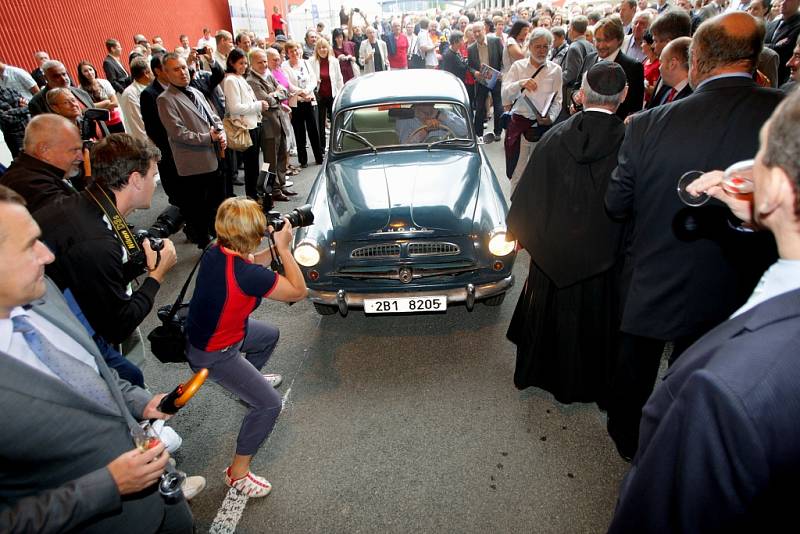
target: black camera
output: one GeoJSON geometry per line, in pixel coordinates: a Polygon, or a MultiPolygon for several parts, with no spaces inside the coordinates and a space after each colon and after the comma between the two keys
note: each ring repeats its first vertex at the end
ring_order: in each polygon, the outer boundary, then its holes
{"type": "Polygon", "coordinates": [[[83,113],[80,125],[80,133],[82,141],[90,141],[98,136],[96,132],[98,122],[107,122],[110,118],[110,113],[108,110],[97,108],[88,108],[83,113]]]}
{"type": "Polygon", "coordinates": [[[200,48],[195,48],[194,50],[197,54],[202,55],[206,54],[207,52],[208,47],[204,47],[200,48]]]}
{"type": "Polygon", "coordinates": [[[161,212],[156,220],[146,231],[147,237],[154,238],[165,238],[178,232],[184,225],[184,219],[178,207],[170,205],[165,210],[161,212]]]}
{"type": "Polygon", "coordinates": [[[305,204],[282,216],[279,212],[274,211],[270,211],[265,214],[267,218],[267,223],[273,227],[276,232],[283,229],[285,222],[285,218],[289,220],[293,228],[305,227],[314,223],[314,217],[311,204],[305,204]]]}

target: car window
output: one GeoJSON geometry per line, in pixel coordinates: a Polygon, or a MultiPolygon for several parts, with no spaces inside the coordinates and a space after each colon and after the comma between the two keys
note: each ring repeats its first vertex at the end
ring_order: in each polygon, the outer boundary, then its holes
{"type": "Polygon", "coordinates": [[[333,150],[337,153],[402,146],[425,145],[438,141],[440,145],[452,144],[456,145],[473,144],[465,108],[459,104],[445,103],[421,102],[371,106],[343,111],[337,114],[333,150]]]}

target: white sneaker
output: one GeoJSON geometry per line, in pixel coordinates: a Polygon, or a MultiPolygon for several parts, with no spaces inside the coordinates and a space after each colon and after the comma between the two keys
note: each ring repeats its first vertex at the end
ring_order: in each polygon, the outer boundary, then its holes
{"type": "Polygon", "coordinates": [[[286,180],[284,187],[290,187],[294,185],[294,182],[290,180],[286,180]]]}
{"type": "Polygon", "coordinates": [[[250,471],[245,476],[238,479],[233,479],[230,475],[230,466],[224,472],[224,477],[226,485],[249,497],[265,497],[270,493],[272,486],[267,480],[262,477],[255,475],[250,471]]]}
{"type": "Polygon", "coordinates": [[[268,373],[264,373],[263,375],[265,379],[269,382],[272,387],[275,388],[279,387],[283,380],[282,375],[278,374],[268,373]]]}
{"type": "Polygon", "coordinates": [[[183,495],[187,501],[190,500],[204,490],[206,486],[206,479],[201,476],[187,476],[181,487],[183,495]]]}

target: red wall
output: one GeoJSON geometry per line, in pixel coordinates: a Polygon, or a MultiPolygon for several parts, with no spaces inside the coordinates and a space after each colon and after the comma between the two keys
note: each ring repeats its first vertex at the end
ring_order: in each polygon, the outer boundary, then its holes
{"type": "Polygon", "coordinates": [[[77,83],[76,68],[79,61],[86,59],[93,63],[102,77],[102,61],[106,54],[104,43],[107,38],[113,37],[121,42],[123,49],[123,60],[127,66],[127,56],[133,46],[133,34],[141,33],[150,39],[160,34],[168,51],[179,45],[178,36],[184,33],[188,35],[193,46],[202,35],[202,28],[207,26],[214,32],[219,29],[232,30],[227,0],[115,0],[0,0],[0,61],[29,71],[35,68],[34,51],[46,50],[52,59],[63,61],[75,84],[77,83]]]}

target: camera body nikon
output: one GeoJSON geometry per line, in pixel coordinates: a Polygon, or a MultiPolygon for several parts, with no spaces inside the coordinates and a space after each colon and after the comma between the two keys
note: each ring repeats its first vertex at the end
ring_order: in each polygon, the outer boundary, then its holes
{"type": "Polygon", "coordinates": [[[91,141],[96,136],[97,122],[107,122],[110,118],[110,113],[107,109],[93,108],[89,108],[84,110],[80,127],[80,133],[82,141],[87,142],[91,141]]]}
{"type": "Polygon", "coordinates": [[[305,227],[314,223],[314,216],[311,204],[305,204],[283,215],[276,211],[265,211],[268,225],[271,225],[276,232],[282,230],[285,223],[285,219],[288,219],[293,228],[305,227]]]}

